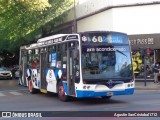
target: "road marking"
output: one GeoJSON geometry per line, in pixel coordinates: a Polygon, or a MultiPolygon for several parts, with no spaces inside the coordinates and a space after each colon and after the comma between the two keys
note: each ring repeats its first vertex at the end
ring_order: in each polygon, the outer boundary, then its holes
{"type": "Polygon", "coordinates": [[[7,96],[5,94],[1,93],[0,94],[0,98],[2,96],[7,96]]]}
{"type": "Polygon", "coordinates": [[[19,91],[25,91],[29,89],[17,89],[15,90],[0,90],[0,92],[6,92],[19,91]]]}
{"type": "Polygon", "coordinates": [[[122,106],[110,106],[106,108],[104,108],[105,110],[108,109],[117,109],[115,108],[119,109],[123,108],[127,108],[129,106],[124,105],[122,106]]]}
{"type": "Polygon", "coordinates": [[[16,92],[9,92],[10,94],[17,95],[24,95],[22,93],[16,92]]]}

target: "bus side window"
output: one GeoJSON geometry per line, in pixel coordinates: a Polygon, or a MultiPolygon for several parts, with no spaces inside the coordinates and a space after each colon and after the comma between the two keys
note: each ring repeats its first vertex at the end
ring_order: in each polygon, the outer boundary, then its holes
{"type": "Polygon", "coordinates": [[[63,43],[65,44],[62,44],[62,49],[61,54],[62,52],[62,68],[65,69],[66,69],[67,65],[67,43],[63,43]]]}
{"type": "Polygon", "coordinates": [[[32,63],[32,67],[35,68],[39,67],[39,61],[40,63],[39,58],[39,49],[35,49],[33,55],[32,63]]]}
{"type": "Polygon", "coordinates": [[[75,63],[74,62],[76,69],[76,71],[79,70],[79,46],[78,42],[75,42],[75,47],[73,57],[74,55],[74,61],[75,63]]]}
{"type": "Polygon", "coordinates": [[[57,55],[56,68],[61,68],[61,44],[58,44],[57,46],[57,50],[56,51],[57,55]]]}
{"type": "Polygon", "coordinates": [[[32,50],[28,50],[27,58],[28,60],[27,65],[29,69],[32,65],[32,58],[33,60],[32,50]]]}
{"type": "Polygon", "coordinates": [[[61,44],[59,44],[58,43],[57,48],[56,52],[57,50],[56,55],[57,59],[56,60],[56,68],[66,69],[67,65],[66,66],[67,62],[67,52],[66,54],[67,48],[67,44],[65,43],[61,44]]]}
{"type": "Polygon", "coordinates": [[[53,46],[49,46],[48,57],[48,67],[56,67],[57,54],[56,51],[56,45],[51,45],[53,46]]]}

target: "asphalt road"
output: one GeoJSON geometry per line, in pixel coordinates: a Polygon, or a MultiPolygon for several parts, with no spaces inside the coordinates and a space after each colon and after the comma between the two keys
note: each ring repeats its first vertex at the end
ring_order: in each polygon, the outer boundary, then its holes
{"type": "MultiPolygon", "coordinates": [[[[28,87],[23,87],[18,85],[16,80],[0,80],[0,111],[14,111],[23,112],[28,111],[35,112],[39,111],[42,112],[43,116],[47,115],[54,117],[54,119],[60,119],[60,117],[65,116],[62,119],[70,120],[72,118],[67,118],[70,116],[78,117],[77,120],[81,119],[85,119],[79,116],[87,117],[88,119],[97,120],[96,116],[100,117],[100,119],[104,119],[106,120],[106,114],[110,115],[111,114],[118,114],[122,112],[126,113],[127,111],[132,113],[134,111],[141,112],[140,113],[144,111],[149,111],[155,113],[160,110],[160,91],[156,90],[136,90],[134,95],[124,96],[114,96],[109,100],[103,100],[99,98],[87,99],[72,99],[72,101],[68,102],[63,102],[59,100],[56,94],[44,94],[40,93],[36,94],[30,94],[27,88],[28,87]],[[57,118],[53,116],[58,116],[58,118],[57,118]],[[65,112],[68,111],[70,112],[65,112]],[[94,118],[89,118],[92,117],[94,118]]],[[[123,120],[129,119],[134,120],[141,119],[143,117],[128,117],[124,118],[123,116],[123,120]]],[[[37,120],[45,119],[49,120],[53,119],[49,117],[50,118],[38,118],[37,120]]],[[[145,119],[148,120],[153,119],[150,117],[146,117],[142,119],[145,119]]],[[[9,118],[13,120],[18,120],[18,118],[9,118]]],[[[154,117],[153,120],[159,119],[158,118],[158,117],[154,117]]],[[[112,117],[111,120],[116,118],[117,117],[112,117]]],[[[30,118],[31,119],[37,119],[35,118],[30,118]]],[[[160,112],[158,114],[160,117],[160,112]]],[[[122,119],[121,117],[117,119],[122,119]]],[[[28,118],[24,118],[24,119],[28,119],[28,118]]]]}

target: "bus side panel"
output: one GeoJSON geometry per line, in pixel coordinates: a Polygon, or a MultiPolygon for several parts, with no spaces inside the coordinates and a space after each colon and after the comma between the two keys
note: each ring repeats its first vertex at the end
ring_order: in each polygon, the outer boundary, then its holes
{"type": "Polygon", "coordinates": [[[26,77],[27,85],[28,87],[28,83],[29,79],[31,79],[32,72],[31,69],[26,69],[26,77]]]}
{"type": "Polygon", "coordinates": [[[46,75],[47,87],[47,91],[56,93],[57,92],[56,88],[57,80],[56,78],[57,76],[56,72],[52,69],[47,69],[46,71],[46,75]]]}
{"type": "Polygon", "coordinates": [[[40,89],[40,74],[39,69],[32,69],[32,77],[31,78],[33,83],[33,87],[37,89],[40,89]]]}
{"type": "Polygon", "coordinates": [[[47,69],[46,71],[46,75],[47,87],[47,91],[57,93],[57,82],[59,79],[60,81],[62,76],[63,70],[59,69],[58,69],[47,69]]]}
{"type": "Polygon", "coordinates": [[[65,95],[69,95],[68,90],[67,82],[63,82],[64,89],[65,91],[65,95]]]}
{"type": "Polygon", "coordinates": [[[27,79],[26,77],[27,80],[26,81],[30,80],[28,79],[32,80],[33,88],[40,89],[40,74],[39,69],[27,69],[27,79]]]}

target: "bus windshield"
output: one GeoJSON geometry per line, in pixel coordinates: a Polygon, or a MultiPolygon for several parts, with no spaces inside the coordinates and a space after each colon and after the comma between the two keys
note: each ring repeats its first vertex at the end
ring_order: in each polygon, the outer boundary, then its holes
{"type": "Polygon", "coordinates": [[[105,44],[101,45],[95,44],[91,45],[87,44],[83,44],[82,47],[82,67],[83,79],[102,79],[117,78],[132,77],[132,65],[131,58],[130,49],[128,45],[111,45],[105,44]]]}

